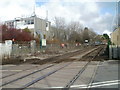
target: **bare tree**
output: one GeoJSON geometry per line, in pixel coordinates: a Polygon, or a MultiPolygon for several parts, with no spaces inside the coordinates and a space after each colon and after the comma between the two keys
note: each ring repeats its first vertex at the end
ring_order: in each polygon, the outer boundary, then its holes
{"type": "Polygon", "coordinates": [[[56,38],[62,41],[64,41],[66,38],[66,31],[65,30],[66,26],[65,19],[61,17],[55,17],[54,21],[56,30],[55,32],[54,30],[56,38]]]}
{"type": "Polygon", "coordinates": [[[89,34],[90,42],[93,43],[95,42],[97,34],[91,29],[90,28],[88,32],[89,34]]]}
{"type": "Polygon", "coordinates": [[[55,17],[54,20],[54,26],[52,28],[52,32],[51,30],[52,36],[52,38],[55,38],[61,41],[65,41],[76,42],[84,43],[84,42],[87,38],[88,41],[93,40],[96,35],[96,33],[91,30],[93,29],[88,29],[86,26],[83,30],[83,26],[77,21],[71,21],[70,23],[66,24],[65,19],[61,17],[55,17]]]}
{"type": "Polygon", "coordinates": [[[69,41],[80,42],[81,42],[81,38],[82,40],[81,36],[82,26],[79,22],[75,21],[77,22],[74,21],[72,21],[68,24],[67,29],[69,32],[69,41]]]}
{"type": "Polygon", "coordinates": [[[79,22],[75,21],[77,22],[74,21],[71,21],[68,25],[69,30],[72,31],[81,32],[82,28],[82,26],[79,22]]]}
{"type": "Polygon", "coordinates": [[[74,43],[80,42],[81,44],[81,38],[80,34],[75,31],[72,31],[72,32],[69,37],[69,41],[72,42],[76,42],[74,43]]]}
{"type": "Polygon", "coordinates": [[[64,29],[65,27],[65,19],[61,17],[55,17],[54,20],[55,25],[57,29],[64,29]]]}

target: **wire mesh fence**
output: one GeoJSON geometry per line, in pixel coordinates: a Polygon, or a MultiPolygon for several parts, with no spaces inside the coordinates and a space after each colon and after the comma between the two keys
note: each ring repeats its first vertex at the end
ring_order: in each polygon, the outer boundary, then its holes
{"type": "Polygon", "coordinates": [[[68,44],[63,47],[62,48],[61,44],[47,44],[46,47],[42,47],[42,49],[39,44],[30,45],[32,44],[30,43],[26,44],[12,44],[12,48],[10,52],[9,49],[5,47],[5,44],[0,45],[3,47],[0,47],[2,50],[0,51],[4,52],[4,54],[0,53],[1,56],[3,60],[5,59],[12,58],[12,59],[16,58],[20,58],[22,59],[26,57],[41,55],[51,55],[51,54],[53,55],[58,54],[65,53],[69,51],[70,51],[83,47],[81,44],[81,46],[77,46],[74,44],[68,44]],[[9,55],[8,53],[9,51],[9,55]]]}

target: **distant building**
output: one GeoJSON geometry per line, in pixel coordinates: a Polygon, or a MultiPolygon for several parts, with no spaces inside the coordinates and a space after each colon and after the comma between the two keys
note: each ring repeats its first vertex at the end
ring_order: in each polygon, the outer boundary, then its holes
{"type": "Polygon", "coordinates": [[[37,35],[40,35],[41,38],[49,38],[49,35],[50,31],[49,33],[51,26],[51,22],[47,20],[42,19],[36,16],[36,15],[34,16],[33,16],[25,18],[16,18],[13,20],[5,21],[5,23],[8,27],[12,28],[23,29],[27,28],[31,30],[31,31],[35,38],[37,35]]]}
{"type": "Polygon", "coordinates": [[[120,26],[119,28],[112,32],[111,35],[111,39],[112,43],[116,45],[120,45],[120,26]]]}

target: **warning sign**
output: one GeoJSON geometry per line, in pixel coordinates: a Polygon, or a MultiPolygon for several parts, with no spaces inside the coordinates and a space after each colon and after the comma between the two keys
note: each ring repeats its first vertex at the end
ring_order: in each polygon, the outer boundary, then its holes
{"type": "Polygon", "coordinates": [[[46,46],[46,39],[42,39],[42,46],[46,46]]]}

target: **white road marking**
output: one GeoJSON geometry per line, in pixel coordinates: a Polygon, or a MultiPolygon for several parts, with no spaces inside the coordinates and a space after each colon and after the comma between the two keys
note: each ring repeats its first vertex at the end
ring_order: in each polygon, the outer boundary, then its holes
{"type": "Polygon", "coordinates": [[[109,83],[116,82],[120,82],[120,80],[114,80],[110,81],[106,81],[102,82],[92,83],[92,85],[100,84],[109,83]]]}
{"type": "Polygon", "coordinates": [[[70,87],[87,87],[87,85],[85,84],[81,85],[73,85],[70,87]]]}
{"type": "MultiPolygon", "coordinates": [[[[92,86],[88,87],[87,86],[89,85],[85,84],[79,85],[73,85],[69,87],[72,88],[89,88],[98,87],[105,86],[116,85],[120,84],[120,80],[112,80],[110,81],[106,81],[102,82],[92,83],[92,86]]],[[[61,86],[57,87],[43,87],[46,88],[65,88],[61,86]]]]}
{"type": "MultiPolygon", "coordinates": [[[[88,87],[89,88],[95,87],[108,86],[113,85],[120,84],[120,80],[114,80],[110,81],[106,81],[102,82],[92,83],[91,86],[88,87]]],[[[76,87],[83,88],[87,88],[87,84],[86,86],[85,84],[83,85],[73,85],[70,87],[75,87],[78,88],[76,87]]]]}
{"type": "Polygon", "coordinates": [[[24,71],[22,70],[0,70],[3,71],[24,71]]]}
{"type": "Polygon", "coordinates": [[[107,83],[109,84],[104,84],[91,86],[93,88],[94,87],[98,87],[105,86],[116,85],[120,84],[120,83],[107,83]]]}

